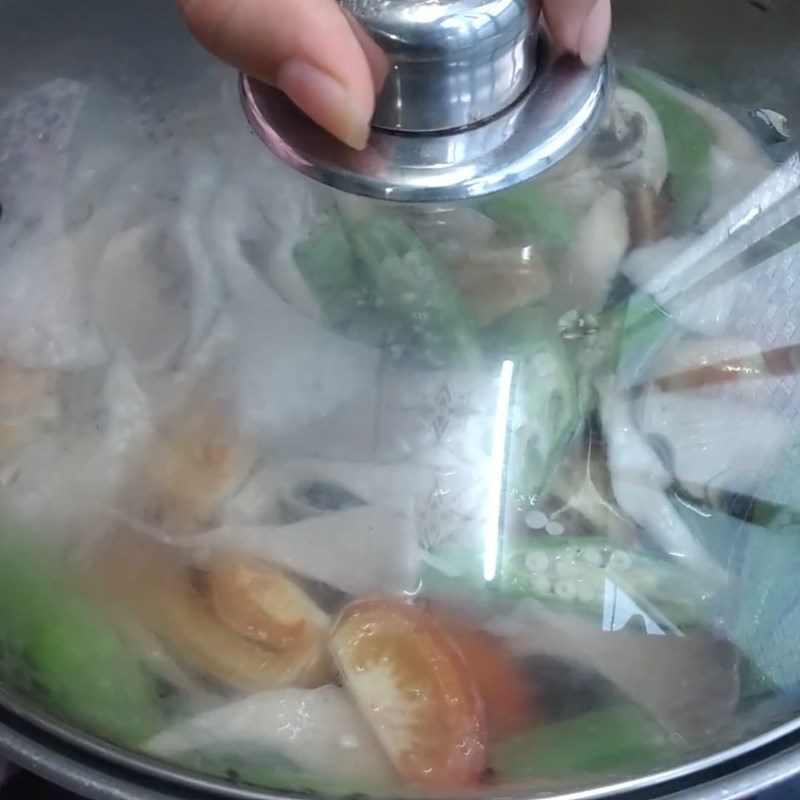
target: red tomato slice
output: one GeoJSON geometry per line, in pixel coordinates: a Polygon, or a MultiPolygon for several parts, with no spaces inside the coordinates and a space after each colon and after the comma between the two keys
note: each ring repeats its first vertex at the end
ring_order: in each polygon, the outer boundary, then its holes
{"type": "Polygon", "coordinates": [[[478,629],[461,617],[437,608],[432,614],[461,652],[474,677],[485,704],[487,724],[487,734],[489,742],[498,742],[532,726],[535,714],[534,692],[532,682],[520,665],[497,638],[486,631],[478,629]]]}
{"type": "Polygon", "coordinates": [[[483,703],[474,680],[459,650],[431,616],[413,605],[388,599],[355,602],[346,608],[331,638],[331,652],[348,687],[402,779],[425,788],[444,790],[472,785],[478,781],[486,768],[487,754],[483,703]]]}

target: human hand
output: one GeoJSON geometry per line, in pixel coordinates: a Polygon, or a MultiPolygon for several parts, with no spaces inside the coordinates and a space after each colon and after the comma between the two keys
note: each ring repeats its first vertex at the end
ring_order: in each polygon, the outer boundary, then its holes
{"type": "MultiPolygon", "coordinates": [[[[233,66],[280,89],[312,119],[351,147],[362,149],[366,146],[377,92],[385,77],[385,61],[379,49],[363,32],[353,27],[334,0],[176,0],[191,31],[204,47],[233,66]]],[[[597,62],[605,49],[611,25],[611,0],[544,0],[544,13],[548,26],[559,44],[588,63],[597,62]]]]}

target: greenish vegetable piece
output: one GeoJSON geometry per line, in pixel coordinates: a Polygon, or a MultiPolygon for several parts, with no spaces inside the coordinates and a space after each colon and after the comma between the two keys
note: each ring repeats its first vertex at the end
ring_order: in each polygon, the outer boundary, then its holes
{"type": "Polygon", "coordinates": [[[627,771],[645,768],[666,759],[670,752],[667,739],[661,728],[641,711],[632,706],[616,706],[561,721],[542,725],[499,743],[490,749],[489,765],[504,780],[518,780],[534,778],[559,778],[621,770],[627,771]]]}
{"type": "Polygon", "coordinates": [[[56,566],[42,555],[4,535],[0,540],[0,640],[3,646],[0,673],[17,688],[31,692],[35,700],[87,731],[125,745],[138,745],[155,733],[164,723],[157,705],[157,688],[104,613],[83,599],[77,587],[67,580],[56,566]]]}
{"type": "Polygon", "coordinates": [[[631,550],[615,546],[607,540],[596,538],[537,536],[522,545],[504,546],[499,574],[490,583],[484,579],[482,553],[456,544],[442,545],[423,567],[423,583],[428,591],[454,594],[467,591],[520,599],[531,598],[576,612],[598,615],[602,613],[606,578],[631,596],[643,609],[657,616],[662,615],[675,626],[683,628],[708,622],[715,609],[713,589],[679,564],[642,550],[631,550]]]}
{"type": "Polygon", "coordinates": [[[519,235],[531,235],[545,245],[566,246],[574,239],[574,227],[572,219],[538,186],[528,183],[491,195],[480,203],[480,210],[486,215],[502,226],[519,235]]]}
{"type": "Polygon", "coordinates": [[[642,95],[655,111],[662,125],[667,145],[671,193],[675,204],[675,220],[678,230],[685,230],[693,225],[708,205],[711,193],[710,162],[712,140],[707,125],[697,114],[674,97],[666,87],[643,71],[631,70],[625,72],[623,80],[632,89],[642,95]]]}
{"type": "Polygon", "coordinates": [[[563,341],[554,323],[541,308],[520,309],[501,319],[485,332],[486,348],[493,356],[514,362],[510,434],[508,447],[507,486],[513,498],[530,505],[534,504],[545,490],[557,465],[579,428],[582,420],[576,374],[563,341]]]}
{"type": "Polygon", "coordinates": [[[380,796],[385,787],[359,786],[320,774],[311,773],[296,766],[292,761],[275,752],[264,753],[220,752],[209,753],[194,751],[181,756],[179,763],[184,767],[244,784],[277,790],[307,793],[327,797],[343,797],[356,793],[380,796]]]}
{"type": "Polygon", "coordinates": [[[341,326],[359,313],[367,302],[364,282],[358,272],[356,257],[348,239],[343,222],[337,213],[331,213],[306,239],[297,244],[294,250],[294,259],[300,272],[314,294],[327,319],[335,326],[341,326]]]}
{"type": "Polygon", "coordinates": [[[481,360],[475,321],[465,306],[453,281],[444,266],[440,264],[411,227],[401,219],[377,212],[365,218],[348,220],[347,227],[349,238],[371,284],[377,308],[403,321],[413,334],[427,361],[438,364],[455,362],[464,366],[476,366],[481,360]]]}
{"type": "Polygon", "coordinates": [[[629,297],[628,301],[610,313],[617,317],[618,333],[618,346],[616,358],[616,373],[617,385],[623,388],[630,387],[642,382],[647,376],[647,368],[658,354],[679,332],[679,328],[672,317],[661,308],[649,294],[642,292],[636,292],[629,297]],[[619,317],[623,319],[619,325],[619,317]]]}

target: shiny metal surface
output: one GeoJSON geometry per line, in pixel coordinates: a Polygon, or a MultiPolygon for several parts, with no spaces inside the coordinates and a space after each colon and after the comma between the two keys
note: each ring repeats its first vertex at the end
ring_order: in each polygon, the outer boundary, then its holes
{"type": "Polygon", "coordinates": [[[540,0],[427,0],[339,0],[341,4],[387,56],[387,77],[378,99],[374,121],[375,127],[410,132],[445,131],[469,126],[494,116],[512,105],[528,88],[535,72],[535,33],[540,10],[540,0]]]}
{"type": "Polygon", "coordinates": [[[404,202],[437,202],[472,198],[498,191],[538,175],[575,149],[597,125],[606,107],[611,89],[611,68],[607,61],[589,70],[572,57],[555,55],[544,37],[540,38],[537,56],[537,70],[531,88],[514,106],[486,123],[444,135],[438,134],[399,135],[375,129],[364,152],[350,149],[307,120],[281,93],[246,77],[242,79],[243,104],[254,131],[278,157],[303,174],[344,191],[376,199],[404,202]]]}

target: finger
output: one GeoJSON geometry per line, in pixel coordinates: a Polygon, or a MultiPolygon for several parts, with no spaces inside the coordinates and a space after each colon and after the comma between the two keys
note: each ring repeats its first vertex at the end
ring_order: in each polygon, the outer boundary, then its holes
{"type": "Polygon", "coordinates": [[[548,26],[557,42],[567,50],[579,56],[585,63],[590,64],[599,60],[606,48],[611,29],[611,0],[545,0],[544,11],[548,26]]]}
{"type": "Polygon", "coordinates": [[[211,52],[241,70],[281,89],[312,119],[352,147],[360,149],[365,146],[375,102],[375,91],[370,64],[351,27],[334,0],[177,0],[193,35],[211,52]]]}

